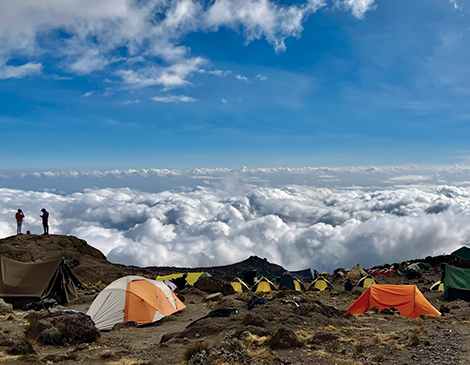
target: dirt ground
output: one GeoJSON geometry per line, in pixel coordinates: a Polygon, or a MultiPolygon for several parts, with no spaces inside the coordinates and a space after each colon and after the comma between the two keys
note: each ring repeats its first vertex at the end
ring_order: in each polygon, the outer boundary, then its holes
{"type": "MultiPolygon", "coordinates": [[[[239,293],[227,296],[218,302],[204,302],[203,297],[194,290],[184,294],[186,308],[183,312],[166,318],[156,325],[143,328],[128,327],[101,333],[101,339],[95,343],[57,347],[32,343],[36,355],[24,356],[10,356],[6,352],[13,341],[23,338],[27,324],[24,318],[26,312],[17,311],[0,319],[0,364],[38,363],[51,364],[196,364],[319,364],[323,365],[394,364],[443,364],[470,364],[470,306],[464,301],[444,302],[441,293],[432,293],[427,289],[440,277],[440,270],[432,268],[424,274],[424,279],[407,280],[399,277],[378,277],[379,284],[415,284],[438,311],[443,304],[450,312],[440,317],[429,316],[413,319],[371,312],[357,316],[350,315],[346,310],[365,289],[356,288],[351,292],[344,292],[342,280],[331,280],[336,290],[320,292],[295,292],[287,291],[267,293],[263,296],[272,300],[249,311],[246,302],[253,297],[253,293],[239,293]],[[203,319],[187,329],[188,324],[215,309],[224,307],[234,308],[239,312],[229,317],[203,319]],[[282,333],[279,341],[274,341],[282,333]]],[[[71,309],[86,312],[93,299],[94,295],[82,295],[79,300],[60,309],[71,309]]]]}

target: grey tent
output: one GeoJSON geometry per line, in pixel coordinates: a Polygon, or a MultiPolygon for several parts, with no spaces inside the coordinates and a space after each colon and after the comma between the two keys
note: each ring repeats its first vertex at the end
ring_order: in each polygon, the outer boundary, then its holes
{"type": "Polygon", "coordinates": [[[312,270],[309,268],[308,269],[296,271],[290,271],[291,274],[295,277],[301,280],[313,280],[312,270]]]}
{"type": "Polygon", "coordinates": [[[54,298],[60,305],[77,299],[77,286],[81,288],[82,284],[67,265],[64,259],[61,258],[45,262],[36,263],[30,262],[19,262],[0,255],[0,297],[7,302],[12,304],[16,307],[22,307],[30,303],[46,298],[54,298]]]}
{"type": "Polygon", "coordinates": [[[470,260],[470,248],[466,247],[467,246],[463,246],[450,254],[453,256],[455,256],[465,260],[470,260]]]}

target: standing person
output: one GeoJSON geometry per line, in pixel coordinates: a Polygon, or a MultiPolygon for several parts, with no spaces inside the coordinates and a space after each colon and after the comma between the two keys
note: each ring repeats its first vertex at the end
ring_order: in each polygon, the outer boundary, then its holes
{"type": "Polygon", "coordinates": [[[21,234],[21,231],[23,220],[25,216],[20,208],[19,210],[18,208],[17,214],[16,212],[15,216],[17,223],[17,235],[21,234]]]}
{"type": "Polygon", "coordinates": [[[47,209],[43,208],[41,209],[42,215],[39,216],[42,218],[42,223],[44,231],[44,235],[49,233],[49,228],[48,223],[49,213],[45,210],[47,209]]]}

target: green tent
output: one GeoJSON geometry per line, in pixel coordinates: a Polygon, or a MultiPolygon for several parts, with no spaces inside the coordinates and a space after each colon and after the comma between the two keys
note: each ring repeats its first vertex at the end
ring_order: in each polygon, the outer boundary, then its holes
{"type": "Polygon", "coordinates": [[[470,301],[470,269],[466,269],[454,267],[449,265],[445,265],[445,270],[443,282],[444,284],[444,299],[450,301],[457,299],[462,299],[466,301],[470,301]]]}
{"type": "Polygon", "coordinates": [[[466,247],[467,246],[462,246],[461,248],[451,253],[451,255],[458,257],[465,260],[470,260],[470,248],[466,247]]]}

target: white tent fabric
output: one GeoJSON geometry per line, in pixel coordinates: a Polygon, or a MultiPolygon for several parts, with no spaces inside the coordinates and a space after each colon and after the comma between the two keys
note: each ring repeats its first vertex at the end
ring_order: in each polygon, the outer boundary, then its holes
{"type": "MultiPolygon", "coordinates": [[[[138,276],[127,276],[116,280],[107,286],[95,299],[91,305],[87,313],[92,319],[99,330],[110,330],[116,323],[120,323],[124,321],[126,302],[126,295],[128,288],[128,284],[134,281],[144,280],[154,285],[162,291],[173,308],[175,312],[186,307],[177,299],[177,304],[171,291],[166,284],[160,281],[153,280],[138,276]]],[[[156,309],[152,321],[156,321],[166,316],[156,309]]]]}

